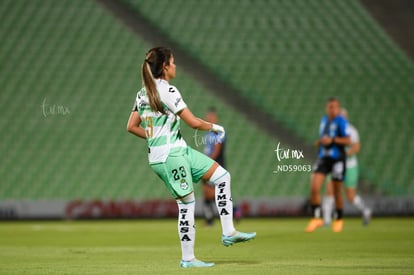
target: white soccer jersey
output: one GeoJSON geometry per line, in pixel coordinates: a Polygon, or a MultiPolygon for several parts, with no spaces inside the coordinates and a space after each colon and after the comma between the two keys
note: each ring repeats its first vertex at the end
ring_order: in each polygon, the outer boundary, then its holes
{"type": "MultiPolygon", "coordinates": [[[[360,141],[359,134],[357,130],[352,124],[348,123],[348,131],[350,135],[351,143],[352,144],[361,142],[360,141]]],[[[347,156],[347,161],[346,166],[347,168],[351,168],[357,166],[358,164],[357,158],[356,154],[354,154],[350,156],[347,156]]]]}
{"type": "Polygon", "coordinates": [[[187,145],[180,133],[180,118],[177,113],[187,107],[179,91],[176,87],[169,84],[166,80],[156,79],[157,89],[166,114],[162,114],[159,112],[154,112],[150,106],[145,88],[142,88],[137,94],[134,110],[138,111],[142,120],[141,124],[146,133],[148,148],[148,158],[150,164],[165,162],[169,155],[172,149],[176,148],[178,149],[187,147],[187,145]]]}

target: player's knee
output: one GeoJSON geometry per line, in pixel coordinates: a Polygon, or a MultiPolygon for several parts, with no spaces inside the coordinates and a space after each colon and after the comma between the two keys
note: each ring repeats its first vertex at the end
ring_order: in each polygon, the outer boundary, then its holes
{"type": "Polygon", "coordinates": [[[213,173],[210,179],[210,181],[216,184],[221,180],[225,178],[226,180],[226,181],[230,182],[231,177],[229,172],[226,169],[219,165],[213,173]]]}
{"type": "Polygon", "coordinates": [[[314,195],[318,195],[320,193],[320,189],[315,186],[312,186],[311,190],[311,194],[314,195]]]}

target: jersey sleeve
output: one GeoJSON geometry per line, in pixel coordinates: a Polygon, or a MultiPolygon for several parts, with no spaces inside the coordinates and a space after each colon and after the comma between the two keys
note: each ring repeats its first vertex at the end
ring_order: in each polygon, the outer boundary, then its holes
{"type": "Polygon", "coordinates": [[[134,112],[138,112],[138,110],[137,101],[135,100],[131,111],[134,112]]]}
{"type": "Polygon", "coordinates": [[[342,118],[341,118],[338,125],[339,127],[339,136],[342,137],[346,137],[350,136],[350,130],[349,125],[346,119],[342,118]]]}
{"type": "Polygon", "coordinates": [[[138,103],[141,97],[140,96],[142,93],[143,89],[141,89],[141,90],[137,92],[133,106],[131,111],[134,112],[139,112],[138,103]]]}
{"type": "Polygon", "coordinates": [[[174,86],[170,86],[168,92],[164,94],[163,99],[163,103],[175,114],[187,107],[187,106],[182,97],[178,89],[174,86]]]}
{"type": "Polygon", "coordinates": [[[351,143],[359,143],[360,141],[359,133],[358,132],[355,127],[352,127],[351,130],[352,130],[350,134],[351,138],[351,143]]]}
{"type": "Polygon", "coordinates": [[[319,138],[320,138],[324,135],[328,133],[328,129],[324,129],[328,126],[326,125],[327,123],[327,118],[325,115],[320,121],[319,127],[319,131],[318,134],[319,138]]]}

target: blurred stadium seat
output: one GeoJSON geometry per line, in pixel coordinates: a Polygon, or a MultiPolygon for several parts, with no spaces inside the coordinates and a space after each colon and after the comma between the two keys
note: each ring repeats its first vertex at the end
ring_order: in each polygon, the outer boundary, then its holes
{"type": "Polygon", "coordinates": [[[358,1],[325,0],[319,1],[269,1],[261,0],[253,2],[247,0],[211,1],[177,1],[172,5],[167,5],[168,0],[150,1],[123,0],[146,17],[210,68],[220,77],[226,80],[260,108],[286,125],[310,143],[315,139],[318,122],[324,111],[324,101],[330,96],[337,96],[349,111],[351,120],[360,131],[362,143],[360,158],[363,176],[381,192],[392,195],[413,194],[414,183],[407,165],[414,163],[413,155],[407,153],[413,151],[412,130],[413,113],[410,109],[414,102],[414,67],[412,62],[387,35],[371,17],[358,1]],[[390,183],[391,188],[381,189],[385,182],[390,183]],[[164,16],[167,12],[175,16],[164,16]]]}
{"type": "MultiPolygon", "coordinates": [[[[148,167],[145,143],[126,132],[125,126],[137,90],[140,86],[140,62],[146,51],[153,46],[136,36],[94,1],[44,0],[39,2],[27,1],[4,1],[0,13],[2,49],[0,53],[0,99],[3,104],[0,114],[1,138],[0,199],[87,199],[170,198],[168,191],[148,167]]],[[[240,94],[280,121],[309,143],[314,140],[326,97],[333,95],[338,96],[349,111],[351,120],[359,128],[363,147],[360,157],[363,176],[381,192],[392,195],[414,194],[414,185],[409,169],[413,161],[412,131],[414,74],[413,64],[386,35],[356,1],[325,0],[316,2],[295,0],[275,1],[204,1],[131,1],[126,2],[162,30],[220,77],[239,90],[240,94]]],[[[307,196],[310,175],[306,173],[286,173],[275,175],[277,138],[271,138],[227,105],[219,101],[184,72],[179,70],[179,77],[172,83],[179,87],[188,105],[201,117],[210,105],[216,105],[228,135],[227,162],[232,175],[234,197],[307,196]]],[[[202,150],[194,141],[194,131],[184,126],[183,134],[190,145],[202,150]]]]}
{"type": "MultiPolygon", "coordinates": [[[[152,172],[147,163],[145,142],[134,137],[126,132],[126,123],[137,90],[140,86],[140,63],[145,53],[151,46],[138,38],[94,1],[36,1],[5,1],[0,12],[2,27],[0,38],[3,42],[0,54],[1,78],[0,82],[1,92],[0,97],[3,107],[0,112],[0,124],[2,129],[1,156],[1,178],[0,199],[109,199],[170,198],[169,193],[162,183],[152,172]]],[[[183,72],[179,70],[179,78],[173,83],[179,87],[189,105],[197,115],[202,116],[209,106],[215,105],[219,111],[228,134],[228,161],[233,177],[235,196],[245,196],[248,188],[248,196],[307,194],[307,183],[301,180],[296,190],[281,192],[273,187],[274,151],[275,141],[266,136],[229,107],[219,102],[183,72]],[[254,165],[255,169],[247,169],[248,165],[254,165]]],[[[183,127],[184,137],[197,149],[202,150],[201,146],[195,146],[193,130],[183,127]]],[[[289,181],[290,177],[286,175],[276,179],[281,182],[289,181]]],[[[296,175],[294,179],[300,178],[305,175],[296,175]]]]}

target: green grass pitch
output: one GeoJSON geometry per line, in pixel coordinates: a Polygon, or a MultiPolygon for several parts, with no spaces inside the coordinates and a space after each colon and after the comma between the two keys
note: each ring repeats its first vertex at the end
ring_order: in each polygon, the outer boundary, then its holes
{"type": "Polygon", "coordinates": [[[179,262],[181,253],[178,240],[176,219],[148,220],[92,221],[52,221],[4,222],[0,223],[0,274],[182,274],[186,273],[197,274],[389,274],[414,274],[414,218],[377,218],[367,227],[362,226],[360,219],[346,219],[343,233],[334,233],[328,228],[322,228],[312,233],[302,232],[308,220],[301,218],[288,219],[276,218],[274,219],[244,219],[236,227],[242,231],[257,231],[257,238],[251,242],[238,244],[231,247],[224,247],[219,240],[221,230],[218,220],[212,228],[205,227],[201,219],[197,220],[196,255],[199,259],[216,262],[216,267],[197,269],[180,269],[179,262]]]}

